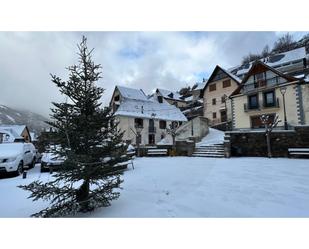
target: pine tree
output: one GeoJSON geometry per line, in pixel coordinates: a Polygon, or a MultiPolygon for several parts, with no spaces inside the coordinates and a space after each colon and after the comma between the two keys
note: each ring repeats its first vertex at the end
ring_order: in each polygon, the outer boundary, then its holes
{"type": "Polygon", "coordinates": [[[123,170],[121,162],[125,161],[126,144],[122,142],[122,137],[123,133],[118,130],[117,125],[109,107],[101,108],[100,98],[105,90],[94,84],[101,78],[100,65],[95,65],[91,56],[93,50],[88,51],[85,36],[82,41],[78,46],[79,63],[67,68],[69,72],[69,79],[65,82],[55,75],[51,75],[52,81],[59,89],[61,93],[67,97],[67,101],[63,103],[53,103],[53,105],[50,125],[57,131],[53,133],[61,146],[56,146],[57,151],[55,152],[66,158],[65,162],[56,173],[54,173],[51,181],[44,183],[40,181],[35,181],[28,185],[18,187],[31,192],[30,198],[35,201],[41,199],[50,201],[49,207],[31,216],[38,217],[57,217],[73,215],[79,212],[86,212],[94,210],[96,208],[109,206],[111,201],[119,197],[119,192],[114,192],[114,189],[120,188],[122,181],[120,177],[123,170]]]}

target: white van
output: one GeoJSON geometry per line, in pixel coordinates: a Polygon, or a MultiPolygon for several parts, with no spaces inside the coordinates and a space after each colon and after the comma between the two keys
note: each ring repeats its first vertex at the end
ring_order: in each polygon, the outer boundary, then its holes
{"type": "Polygon", "coordinates": [[[31,143],[3,143],[1,144],[0,145],[0,173],[5,173],[14,172],[17,174],[15,175],[20,175],[23,171],[24,170],[24,166],[28,165],[30,169],[31,168],[34,167],[36,159],[36,150],[33,144],[31,143]]]}

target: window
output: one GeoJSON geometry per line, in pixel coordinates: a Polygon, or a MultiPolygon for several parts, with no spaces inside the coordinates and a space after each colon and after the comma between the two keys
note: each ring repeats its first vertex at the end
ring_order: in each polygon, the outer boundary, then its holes
{"type": "MultiPolygon", "coordinates": [[[[263,128],[265,127],[261,120],[261,116],[252,116],[250,117],[251,123],[251,128],[263,128]]],[[[269,116],[269,123],[272,123],[274,120],[275,115],[273,114],[268,114],[269,116]]]]}
{"type": "Polygon", "coordinates": [[[214,97],[212,100],[212,105],[216,105],[216,99],[214,97]]]}
{"type": "Polygon", "coordinates": [[[262,73],[255,74],[254,79],[255,77],[255,88],[262,87],[262,86],[266,86],[265,73],[266,72],[262,72],[262,73]]]}
{"type": "Polygon", "coordinates": [[[209,86],[209,91],[212,92],[210,91],[215,91],[216,89],[216,84],[212,84],[209,86]]]}
{"type": "Polygon", "coordinates": [[[119,95],[118,95],[114,97],[114,101],[119,101],[120,97],[119,95]]]}
{"type": "Polygon", "coordinates": [[[158,100],[159,103],[163,103],[163,97],[161,96],[157,96],[158,100]]]}
{"type": "Polygon", "coordinates": [[[263,80],[264,78],[264,72],[260,73],[255,75],[255,81],[263,80]]]}
{"type": "Polygon", "coordinates": [[[159,124],[160,129],[166,129],[166,121],[162,120],[161,121],[160,119],[159,124]]]}
{"type": "Polygon", "coordinates": [[[230,87],[231,85],[231,81],[229,78],[228,80],[224,80],[223,83],[223,88],[230,87]]]}
{"type": "Polygon", "coordinates": [[[217,117],[217,113],[215,112],[213,112],[213,119],[216,119],[217,117]]]}
{"type": "Polygon", "coordinates": [[[265,92],[263,93],[264,101],[264,106],[266,107],[270,107],[275,106],[275,95],[274,91],[268,91],[270,92],[265,92]]]}
{"type": "Polygon", "coordinates": [[[221,99],[221,103],[225,103],[226,99],[225,101],[225,96],[222,96],[221,99]]]}
{"type": "Polygon", "coordinates": [[[143,128],[143,119],[139,118],[135,118],[135,127],[143,128]]]}
{"type": "Polygon", "coordinates": [[[256,94],[254,95],[252,95],[248,97],[249,109],[257,109],[259,107],[258,100],[258,95],[256,94]]]}

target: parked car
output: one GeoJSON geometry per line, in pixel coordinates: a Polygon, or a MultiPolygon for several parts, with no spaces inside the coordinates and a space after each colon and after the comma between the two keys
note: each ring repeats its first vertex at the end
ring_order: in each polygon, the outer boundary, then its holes
{"type": "Polygon", "coordinates": [[[41,162],[41,172],[44,172],[52,170],[56,170],[61,165],[62,165],[65,160],[65,157],[61,156],[56,152],[55,153],[55,149],[60,149],[60,147],[56,145],[48,148],[47,148],[46,152],[42,153],[41,162]]]}
{"type": "Polygon", "coordinates": [[[33,168],[35,166],[36,158],[36,150],[33,144],[31,143],[1,143],[0,146],[0,173],[6,173],[13,172],[17,175],[20,175],[23,171],[26,164],[29,168],[33,168]]]}

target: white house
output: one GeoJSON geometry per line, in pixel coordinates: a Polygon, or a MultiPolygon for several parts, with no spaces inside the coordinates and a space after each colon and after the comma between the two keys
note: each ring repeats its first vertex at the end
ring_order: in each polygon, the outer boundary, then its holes
{"type": "Polygon", "coordinates": [[[116,86],[111,100],[110,105],[112,107],[114,114],[119,122],[119,127],[124,133],[123,139],[133,144],[136,144],[136,128],[138,127],[142,128],[141,135],[141,139],[140,143],[143,145],[151,145],[156,144],[163,139],[171,141],[171,137],[167,134],[167,129],[172,122],[175,121],[180,125],[188,120],[177,107],[168,103],[164,98],[154,95],[151,97],[147,97],[145,93],[141,90],[129,88],[121,86],[116,86]]]}
{"type": "Polygon", "coordinates": [[[2,142],[13,142],[17,140],[23,139],[27,142],[31,142],[31,138],[29,130],[27,126],[25,125],[0,125],[0,132],[2,135],[2,142]]]}

